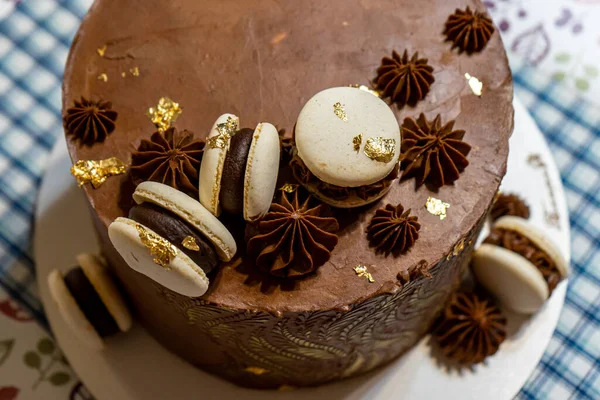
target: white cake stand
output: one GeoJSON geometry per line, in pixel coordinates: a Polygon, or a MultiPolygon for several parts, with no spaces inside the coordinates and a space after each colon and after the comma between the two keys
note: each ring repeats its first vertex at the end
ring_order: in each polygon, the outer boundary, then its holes
{"type": "MultiPolygon", "coordinates": [[[[390,365],[365,376],[315,388],[294,390],[290,392],[262,391],[243,389],[198,370],[171,354],[154,341],[142,327],[136,324],[130,333],[111,338],[104,352],[91,351],[76,338],[63,322],[50,298],[46,281],[47,275],[53,267],[65,268],[73,265],[75,254],[84,251],[97,251],[98,247],[84,196],[69,173],[70,162],[62,135],[55,148],[40,191],[35,230],[35,255],[40,293],[51,327],[68,360],[95,397],[100,400],[198,399],[258,399],[262,400],[281,399],[416,399],[450,398],[495,400],[512,398],[522,386],[541,358],[555,328],[565,297],[567,282],[562,282],[542,310],[529,319],[509,314],[509,336],[497,354],[472,370],[447,369],[433,358],[426,337],[406,355],[390,365]]],[[[508,172],[502,184],[503,191],[520,193],[531,206],[533,223],[546,231],[559,246],[566,258],[570,255],[568,213],[559,175],[543,136],[521,103],[515,100],[515,131],[511,140],[508,172]]]]}

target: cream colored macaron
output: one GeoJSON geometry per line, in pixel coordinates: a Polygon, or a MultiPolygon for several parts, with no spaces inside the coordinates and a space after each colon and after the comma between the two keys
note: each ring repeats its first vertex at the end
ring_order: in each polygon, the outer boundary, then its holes
{"type": "Polygon", "coordinates": [[[512,216],[506,216],[497,220],[493,226],[491,234],[473,254],[472,270],[478,282],[495,296],[506,306],[516,312],[526,314],[535,313],[544,303],[548,298],[553,288],[536,263],[544,262],[543,268],[548,271],[548,263],[552,264],[553,285],[568,276],[569,270],[568,264],[555,244],[540,230],[524,219],[512,216]]]}
{"type": "Polygon", "coordinates": [[[100,350],[105,347],[104,338],[113,335],[119,331],[126,332],[131,328],[132,322],[131,315],[127,306],[100,257],[90,254],[81,254],[77,256],[79,266],[71,269],[64,275],[56,269],[50,272],[47,281],[51,296],[61,316],[67,325],[82,342],[95,349],[100,350]]]}
{"type": "MultiPolygon", "coordinates": [[[[295,129],[296,156],[317,180],[300,182],[311,192],[317,192],[324,201],[332,197],[321,190],[323,186],[334,185],[336,190],[364,187],[375,184],[385,179],[398,165],[401,143],[400,128],[395,116],[388,105],[377,97],[365,91],[350,87],[337,87],[320,91],[305,104],[298,117],[295,129]]],[[[380,191],[371,196],[366,196],[361,200],[353,199],[352,204],[348,201],[347,207],[356,207],[378,199],[389,190],[389,185],[379,185],[380,191]]]]}

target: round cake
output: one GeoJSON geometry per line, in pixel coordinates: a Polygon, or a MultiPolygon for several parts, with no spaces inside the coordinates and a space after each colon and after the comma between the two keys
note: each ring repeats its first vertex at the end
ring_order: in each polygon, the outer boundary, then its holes
{"type": "MultiPolygon", "coordinates": [[[[390,177],[391,187],[382,198],[360,208],[331,208],[331,214],[339,222],[338,242],[326,263],[297,278],[277,276],[256,266],[256,258],[246,252],[246,244],[257,227],[238,216],[219,216],[237,242],[237,255],[210,274],[210,285],[203,297],[191,298],[177,294],[129,267],[108,239],[108,227],[116,218],[128,216],[136,186],[130,172],[108,177],[101,185],[84,185],[103,254],[127,294],[137,318],[161,345],[198,367],[241,385],[259,388],[316,385],[360,374],[390,362],[413,346],[425,334],[461,276],[506,170],[509,138],[513,129],[512,78],[502,42],[497,30],[490,35],[454,38],[447,24],[458,8],[482,16],[486,9],[480,0],[306,0],[302,1],[232,0],[96,0],[77,33],[67,62],[63,86],[63,114],[83,98],[112,103],[114,127],[86,142],[72,133],[66,137],[72,161],[118,158],[128,165],[144,139],[149,140],[157,129],[147,114],[164,97],[175,100],[184,110],[172,126],[193,132],[195,139],[206,139],[216,119],[227,112],[239,116],[241,127],[254,127],[267,120],[290,138],[302,108],[314,95],[326,89],[354,85],[377,88],[378,72],[384,58],[401,60],[405,50],[411,61],[426,59],[434,79],[418,85],[420,97],[415,101],[415,90],[403,100],[380,91],[401,126],[402,148],[412,125],[429,121],[431,125],[455,122],[449,129],[464,131],[463,141],[469,145],[468,163],[453,180],[442,185],[420,184],[419,177],[406,179],[408,161],[400,156],[400,178],[390,177]],[[413,246],[397,255],[379,251],[368,238],[367,229],[375,213],[389,205],[409,210],[421,226],[413,246]]],[[[282,161],[277,189],[274,202],[283,195],[293,199],[297,181],[282,161]]]]}

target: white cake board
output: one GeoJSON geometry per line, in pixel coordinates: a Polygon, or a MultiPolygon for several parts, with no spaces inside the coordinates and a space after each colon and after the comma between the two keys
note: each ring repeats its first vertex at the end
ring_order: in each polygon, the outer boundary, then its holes
{"type": "MultiPolygon", "coordinates": [[[[196,369],[165,350],[138,324],[130,332],[110,339],[105,352],[95,352],[83,345],[67,328],[50,298],[46,281],[47,275],[53,267],[66,268],[73,265],[76,253],[97,251],[98,247],[84,195],[68,172],[71,164],[62,135],[55,148],[39,194],[35,232],[35,255],[40,294],[52,329],[67,358],[84,383],[98,400],[203,399],[237,400],[304,399],[316,400],[351,399],[429,399],[440,398],[463,399],[510,399],[518,392],[541,358],[555,328],[565,297],[567,282],[562,282],[542,310],[529,319],[509,314],[509,331],[513,332],[503,344],[497,354],[472,370],[448,370],[433,359],[426,337],[406,355],[390,365],[365,376],[315,388],[301,389],[289,392],[259,391],[240,388],[196,369]]],[[[521,103],[515,100],[515,131],[510,141],[509,168],[501,188],[506,192],[516,192],[524,197],[532,209],[531,221],[550,235],[568,259],[570,254],[568,213],[559,175],[543,136],[521,103]],[[553,212],[559,216],[552,219],[553,212]]]]}

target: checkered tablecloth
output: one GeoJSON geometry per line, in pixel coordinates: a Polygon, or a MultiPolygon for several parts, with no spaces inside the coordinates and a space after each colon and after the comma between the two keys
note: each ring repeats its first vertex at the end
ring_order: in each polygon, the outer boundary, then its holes
{"type": "MultiPolygon", "coordinates": [[[[550,40],[551,34],[538,31],[540,27],[524,27],[511,46],[508,42],[512,34],[507,25],[511,17],[510,0],[486,1],[501,30],[513,65],[516,94],[525,104],[545,135],[561,172],[570,212],[572,251],[572,272],[565,304],[556,331],[542,360],[517,398],[578,398],[600,399],[600,108],[593,103],[594,67],[584,66],[581,77],[571,85],[555,73],[542,72],[537,66],[541,57],[554,58],[559,67],[566,62],[564,52],[538,51],[539,41],[550,40]],[[520,43],[526,40],[537,55],[532,60],[529,52],[523,57],[520,43]],[[579,79],[586,79],[593,84],[583,85],[579,79]]],[[[37,292],[31,246],[34,208],[37,192],[46,163],[56,137],[63,133],[60,118],[62,73],[70,44],[80,21],[92,0],[0,0],[0,288],[0,312],[6,300],[2,290],[25,307],[43,327],[46,323],[37,292]]],[[[549,17],[550,24],[561,30],[565,26],[568,14],[558,6],[556,17],[549,17]]],[[[511,1],[515,4],[515,20],[522,21],[529,10],[520,2],[511,1]]],[[[6,356],[1,352],[6,334],[0,326],[0,379],[6,356]]],[[[10,400],[11,389],[0,380],[0,398],[10,400]]],[[[573,25],[571,30],[575,36],[584,28],[573,25]]],[[[541,21],[542,30],[552,31],[541,21]]],[[[600,45],[597,51],[596,64],[600,59],[600,45]]],[[[591,6],[600,1],[586,0],[591,6]]],[[[546,5],[560,2],[547,1],[546,5]]]]}

